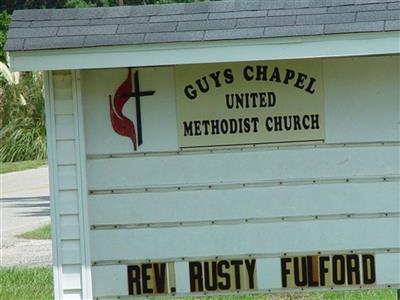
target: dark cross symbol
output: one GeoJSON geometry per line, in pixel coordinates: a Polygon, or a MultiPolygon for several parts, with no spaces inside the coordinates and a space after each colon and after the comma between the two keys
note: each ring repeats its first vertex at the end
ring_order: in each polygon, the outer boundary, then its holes
{"type": "Polygon", "coordinates": [[[151,96],[155,94],[155,91],[140,91],[139,82],[139,74],[137,70],[134,75],[134,91],[131,93],[124,94],[124,96],[128,96],[133,97],[135,98],[136,108],[137,129],[138,137],[138,145],[140,146],[142,143],[142,132],[141,111],[141,104],[140,99],[141,101],[141,96],[151,96]]]}

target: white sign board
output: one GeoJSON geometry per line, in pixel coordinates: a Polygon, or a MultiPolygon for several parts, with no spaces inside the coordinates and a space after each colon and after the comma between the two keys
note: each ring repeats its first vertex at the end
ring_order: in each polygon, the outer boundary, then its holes
{"type": "Polygon", "coordinates": [[[63,288],[76,291],[89,279],[92,296],[99,299],[132,296],[171,296],[217,294],[236,294],[319,290],[399,287],[400,244],[399,237],[399,142],[395,129],[386,131],[381,128],[397,128],[398,88],[398,57],[368,57],[345,59],[309,59],[301,61],[252,62],[194,66],[186,66],[53,72],[49,79],[54,127],[53,137],[56,168],[56,190],[60,197],[60,247],[58,255],[62,262],[63,288]],[[259,118],[258,131],[205,135],[206,126],[198,120],[226,120],[259,118]],[[303,129],[268,131],[276,116],[304,116],[298,120],[303,129]],[[202,93],[196,82],[205,76],[210,90],[202,93]],[[256,81],[258,68],[262,77],[264,71],[257,66],[265,66],[267,81],[256,81]],[[81,237],[79,227],[87,221],[88,235],[81,237]],[[84,219],[77,218],[79,209],[88,209],[84,219]],[[77,204],[78,194],[87,198],[82,207],[77,204]],[[72,277],[82,270],[87,270],[87,277],[72,277]],[[82,257],[90,258],[84,266],[82,257]]]}

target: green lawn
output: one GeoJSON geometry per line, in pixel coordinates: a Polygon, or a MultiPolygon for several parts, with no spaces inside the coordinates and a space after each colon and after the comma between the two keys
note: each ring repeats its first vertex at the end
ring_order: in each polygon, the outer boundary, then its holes
{"type": "MultiPolygon", "coordinates": [[[[52,271],[51,267],[40,267],[35,268],[0,268],[0,300],[36,300],[53,299],[52,271]]],[[[386,290],[366,291],[334,292],[311,293],[286,295],[265,295],[243,296],[220,296],[200,298],[200,299],[219,300],[227,300],[231,299],[240,300],[396,300],[396,290],[392,289],[384,289],[386,290]]],[[[197,298],[183,298],[194,300],[197,298]]]]}
{"type": "Polygon", "coordinates": [[[330,292],[322,293],[323,297],[315,299],[332,300],[397,300],[397,291],[394,289],[385,289],[383,290],[379,290],[359,291],[337,292],[330,292]]]}
{"type": "Polygon", "coordinates": [[[0,174],[8,173],[10,172],[21,171],[23,170],[36,168],[47,164],[47,160],[34,160],[30,161],[24,161],[8,163],[0,162],[0,174]]]}
{"type": "MultiPolygon", "coordinates": [[[[392,289],[386,289],[384,290],[344,291],[312,293],[282,294],[255,295],[243,296],[225,296],[223,297],[219,296],[200,298],[206,300],[227,300],[231,299],[240,300],[396,300],[396,290],[392,289]]],[[[191,300],[195,300],[195,298],[191,298],[191,300]]]]}
{"type": "Polygon", "coordinates": [[[52,269],[49,267],[43,267],[39,268],[0,268],[0,300],[36,300],[53,299],[52,269]]]}
{"type": "Polygon", "coordinates": [[[18,237],[28,239],[51,239],[51,225],[49,224],[35,229],[31,231],[26,232],[19,235],[18,236],[18,237]]]}

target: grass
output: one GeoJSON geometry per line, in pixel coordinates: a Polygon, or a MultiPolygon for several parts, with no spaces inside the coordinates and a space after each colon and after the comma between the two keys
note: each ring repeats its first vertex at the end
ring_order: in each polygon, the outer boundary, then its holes
{"type": "Polygon", "coordinates": [[[37,168],[39,167],[47,164],[47,160],[30,160],[30,161],[10,162],[4,163],[6,162],[0,162],[0,174],[1,174],[29,169],[37,168]]]}
{"type": "MultiPolygon", "coordinates": [[[[52,267],[39,267],[35,268],[0,268],[0,300],[29,300],[33,299],[38,300],[53,299],[52,267]]],[[[396,300],[396,289],[383,289],[383,290],[343,291],[298,294],[278,295],[263,295],[231,296],[218,296],[201,298],[199,299],[220,300],[227,300],[231,299],[242,300],[396,300]]],[[[188,300],[197,298],[182,298],[188,300]]]]}
{"type": "Polygon", "coordinates": [[[17,236],[19,237],[27,239],[37,239],[42,240],[47,239],[51,239],[51,225],[49,224],[35,229],[31,231],[26,232],[19,235],[17,236]]]}
{"type": "Polygon", "coordinates": [[[33,299],[38,300],[53,299],[53,290],[52,267],[38,267],[36,268],[0,268],[0,300],[31,300],[33,299]]]}
{"type": "Polygon", "coordinates": [[[211,300],[227,300],[231,299],[240,300],[396,300],[396,289],[382,289],[380,290],[346,291],[322,292],[305,293],[287,294],[275,294],[261,295],[233,296],[219,296],[200,298],[183,298],[186,300],[206,299],[211,300]]]}
{"type": "Polygon", "coordinates": [[[397,300],[397,291],[394,289],[382,289],[380,290],[374,290],[358,291],[336,292],[331,292],[321,293],[322,298],[317,298],[315,299],[332,300],[388,300],[397,300]]]}

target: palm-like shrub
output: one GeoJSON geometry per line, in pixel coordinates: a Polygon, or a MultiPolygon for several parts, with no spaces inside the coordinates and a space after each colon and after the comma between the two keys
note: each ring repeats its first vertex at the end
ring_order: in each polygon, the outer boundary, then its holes
{"type": "Polygon", "coordinates": [[[40,159],[46,158],[45,112],[44,111],[43,82],[41,73],[22,73],[18,81],[9,81],[3,73],[0,77],[0,161],[7,162],[40,159]]]}

